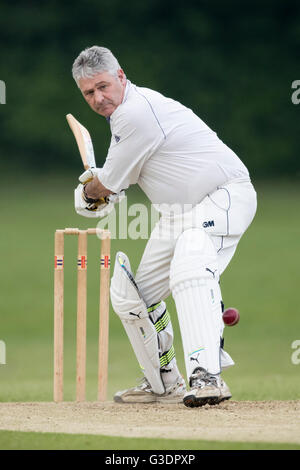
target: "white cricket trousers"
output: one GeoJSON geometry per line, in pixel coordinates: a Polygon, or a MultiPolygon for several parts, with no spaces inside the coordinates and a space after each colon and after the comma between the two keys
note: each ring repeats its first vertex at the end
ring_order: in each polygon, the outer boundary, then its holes
{"type": "Polygon", "coordinates": [[[147,244],[135,277],[138,286],[147,307],[167,298],[170,293],[169,278],[171,261],[173,257],[177,239],[182,232],[190,228],[201,228],[211,237],[217,252],[220,276],[224,271],[234,254],[240,239],[249,226],[255,215],[257,204],[256,194],[250,179],[236,179],[228,184],[218,187],[215,191],[208,195],[196,206],[191,210],[182,214],[176,214],[162,215],[151,234],[147,244]]]}

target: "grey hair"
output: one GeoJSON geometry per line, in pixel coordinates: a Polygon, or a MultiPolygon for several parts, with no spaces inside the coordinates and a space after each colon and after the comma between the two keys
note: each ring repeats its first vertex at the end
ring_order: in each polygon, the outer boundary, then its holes
{"type": "Polygon", "coordinates": [[[117,60],[110,50],[104,47],[94,46],[84,49],[75,60],[72,67],[72,74],[74,79],[79,87],[79,80],[82,78],[90,78],[99,73],[107,72],[116,77],[117,77],[117,71],[121,68],[117,60]]]}

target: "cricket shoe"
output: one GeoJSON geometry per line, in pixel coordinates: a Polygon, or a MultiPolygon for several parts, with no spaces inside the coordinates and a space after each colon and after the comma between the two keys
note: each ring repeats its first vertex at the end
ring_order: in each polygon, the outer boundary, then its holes
{"type": "Polygon", "coordinates": [[[114,401],[118,403],[182,403],[184,395],[186,391],[186,386],[183,377],[179,376],[175,383],[166,385],[165,388],[165,393],[161,395],[155,393],[151,388],[150,384],[145,376],[142,380],[140,384],[135,387],[131,388],[121,391],[117,392],[114,396],[114,401]]]}
{"type": "Polygon", "coordinates": [[[229,388],[220,376],[209,374],[204,368],[196,368],[190,378],[190,391],[186,392],[183,401],[186,407],[199,407],[207,404],[214,405],[218,404],[223,401],[231,398],[231,394],[229,388]]]}

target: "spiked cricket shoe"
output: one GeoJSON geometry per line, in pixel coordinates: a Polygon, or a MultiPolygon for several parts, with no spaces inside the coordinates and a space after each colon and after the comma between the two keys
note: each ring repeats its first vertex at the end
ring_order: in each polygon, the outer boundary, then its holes
{"type": "Polygon", "coordinates": [[[212,375],[208,373],[205,369],[201,368],[197,368],[194,372],[190,378],[190,390],[186,392],[183,400],[184,404],[188,407],[198,407],[203,406],[207,404],[214,405],[219,403],[227,399],[231,398],[231,394],[229,389],[225,382],[221,379],[219,375],[212,375]]]}
{"type": "Polygon", "coordinates": [[[175,383],[166,385],[165,388],[166,390],[164,394],[160,395],[153,392],[150,385],[148,381],[145,377],[142,379],[140,384],[135,387],[131,388],[121,391],[117,392],[114,396],[114,401],[118,403],[182,403],[184,395],[186,391],[186,387],[184,379],[180,375],[175,383]]]}

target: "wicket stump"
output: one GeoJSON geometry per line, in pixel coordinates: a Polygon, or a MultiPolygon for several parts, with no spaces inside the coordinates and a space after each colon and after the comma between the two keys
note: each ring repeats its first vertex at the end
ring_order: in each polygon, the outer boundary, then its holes
{"type": "Polygon", "coordinates": [[[54,297],[54,401],[59,402],[63,401],[63,350],[64,336],[63,332],[64,326],[64,235],[78,235],[77,284],[77,332],[76,355],[76,401],[85,401],[86,377],[86,322],[87,300],[87,240],[89,234],[100,234],[101,242],[100,271],[99,327],[98,364],[98,392],[97,396],[99,401],[106,401],[108,364],[109,291],[110,275],[110,232],[106,230],[89,229],[83,230],[76,228],[67,228],[63,230],[56,230],[55,235],[54,297]]]}

